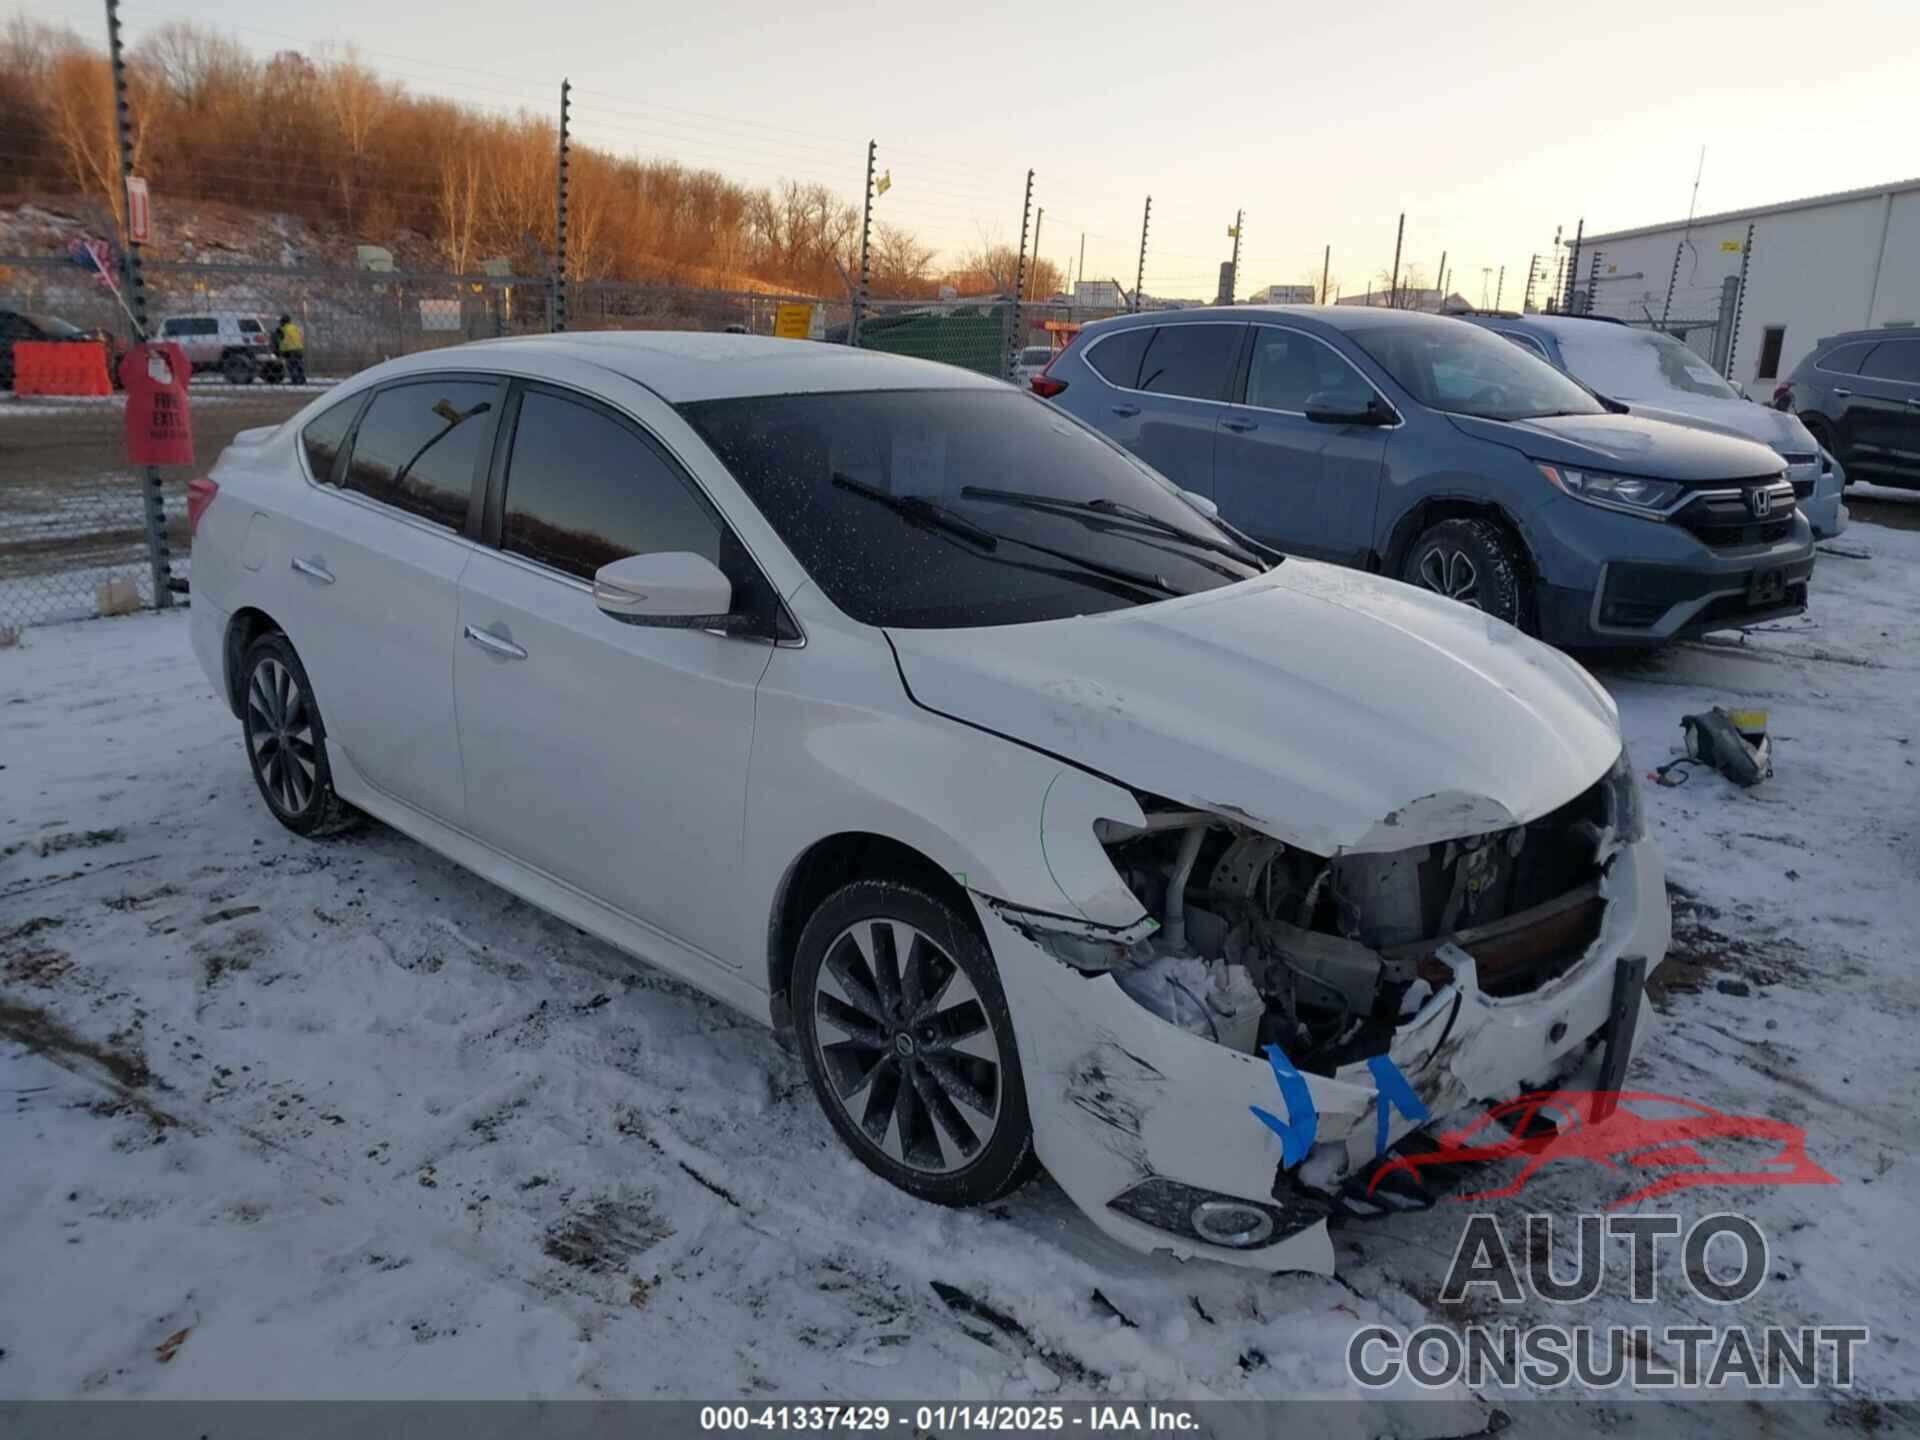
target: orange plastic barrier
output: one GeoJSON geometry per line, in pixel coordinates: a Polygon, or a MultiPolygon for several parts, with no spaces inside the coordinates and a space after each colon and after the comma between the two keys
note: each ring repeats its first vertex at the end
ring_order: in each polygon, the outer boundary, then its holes
{"type": "Polygon", "coordinates": [[[108,396],[113,394],[108,372],[104,342],[97,341],[17,341],[14,346],[14,391],[16,395],[69,396],[108,396]]]}

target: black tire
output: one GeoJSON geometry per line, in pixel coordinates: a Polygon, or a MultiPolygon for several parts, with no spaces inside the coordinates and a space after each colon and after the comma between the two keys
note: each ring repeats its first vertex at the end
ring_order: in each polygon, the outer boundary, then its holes
{"type": "Polygon", "coordinates": [[[1452,598],[1523,629],[1531,616],[1531,583],[1518,546],[1501,526],[1478,518],[1455,518],[1440,522],[1422,533],[1409,550],[1402,567],[1401,580],[1452,598]]]}
{"type": "Polygon", "coordinates": [[[294,833],[310,838],[324,837],[349,827],[359,815],[338,797],[333,785],[325,747],[326,729],[310,681],[291,643],[278,631],[257,638],[243,654],[239,675],[243,735],[256,786],[276,819],[294,833]]]}
{"type": "MultiPolygon", "coordinates": [[[[1799,417],[1817,444],[1835,456],[1836,462],[1845,465],[1839,459],[1835,446],[1835,440],[1830,426],[1824,418],[1818,415],[1804,416],[1799,417]]],[[[1850,471],[1842,484],[1843,492],[1851,487],[1853,481],[1850,471]]]]}
{"type": "Polygon", "coordinates": [[[1011,1016],[987,945],[973,924],[949,902],[916,886],[892,879],[862,879],[843,886],[820,905],[800,935],[789,992],[801,1053],[822,1108],[848,1148],[876,1174],[916,1197],[953,1207],[986,1204],[1021,1186],[1038,1168],[1011,1016]],[[903,936],[909,954],[897,953],[903,936]]]}
{"type": "Polygon", "coordinates": [[[255,369],[253,361],[246,355],[234,351],[221,360],[220,371],[223,379],[232,384],[242,385],[251,384],[255,377],[255,369]]]}

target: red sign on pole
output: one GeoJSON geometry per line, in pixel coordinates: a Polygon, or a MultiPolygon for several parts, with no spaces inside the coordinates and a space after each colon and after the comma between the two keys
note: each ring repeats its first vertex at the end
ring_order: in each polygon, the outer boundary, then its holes
{"type": "Polygon", "coordinates": [[[118,371],[126,396],[125,420],[128,461],[136,465],[181,465],[193,463],[193,439],[188,410],[188,385],[192,369],[180,345],[170,342],[148,342],[132,346],[122,360],[118,371]]]}
{"type": "Polygon", "coordinates": [[[149,244],[151,231],[150,225],[151,217],[148,183],[144,177],[128,175],[125,180],[128,212],[128,231],[131,242],[137,244],[149,244]]]}

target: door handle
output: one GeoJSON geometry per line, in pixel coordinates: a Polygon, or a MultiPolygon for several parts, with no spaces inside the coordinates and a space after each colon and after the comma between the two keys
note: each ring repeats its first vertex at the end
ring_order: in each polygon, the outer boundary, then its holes
{"type": "Polygon", "coordinates": [[[1226,429],[1239,433],[1245,433],[1258,428],[1258,421],[1238,418],[1225,418],[1222,423],[1226,429]]]}
{"type": "Polygon", "coordinates": [[[1140,415],[1140,406],[1128,403],[1111,406],[1112,413],[1123,418],[1131,418],[1140,415]]]}
{"type": "Polygon", "coordinates": [[[292,570],[326,585],[335,584],[335,576],[321,563],[295,557],[291,563],[292,570]]]}
{"type": "Polygon", "coordinates": [[[518,660],[527,658],[528,652],[522,647],[506,639],[468,624],[464,629],[465,639],[491,654],[506,658],[518,660]]]}
{"type": "Polygon", "coordinates": [[[1853,395],[1853,391],[1849,388],[1836,388],[1834,393],[1837,397],[1844,398],[1849,398],[1853,395]]]}
{"type": "Polygon", "coordinates": [[[1909,406],[1920,408],[1920,396],[1909,397],[1906,402],[1909,406]]]}

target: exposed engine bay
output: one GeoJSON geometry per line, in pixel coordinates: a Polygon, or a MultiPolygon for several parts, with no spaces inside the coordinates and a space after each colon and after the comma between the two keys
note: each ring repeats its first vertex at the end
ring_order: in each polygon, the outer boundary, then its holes
{"type": "Polygon", "coordinates": [[[1304,1071],[1330,1075],[1342,1065],[1386,1051],[1396,1028],[1451,978],[1447,946],[1474,958],[1481,988],[1494,998],[1528,993],[1570,968],[1599,934],[1604,906],[1599,881],[1635,798],[1609,775],[1567,804],[1532,822],[1493,832],[1380,853],[1315,856],[1218,814],[1147,801],[1145,828],[1102,820],[1095,831],[1118,872],[1160,928],[1128,947],[1086,940],[1055,951],[1083,971],[1107,971],[1130,998],[1164,1020],[1236,1051],[1252,1054],[1271,1042],[1304,1071]]]}

